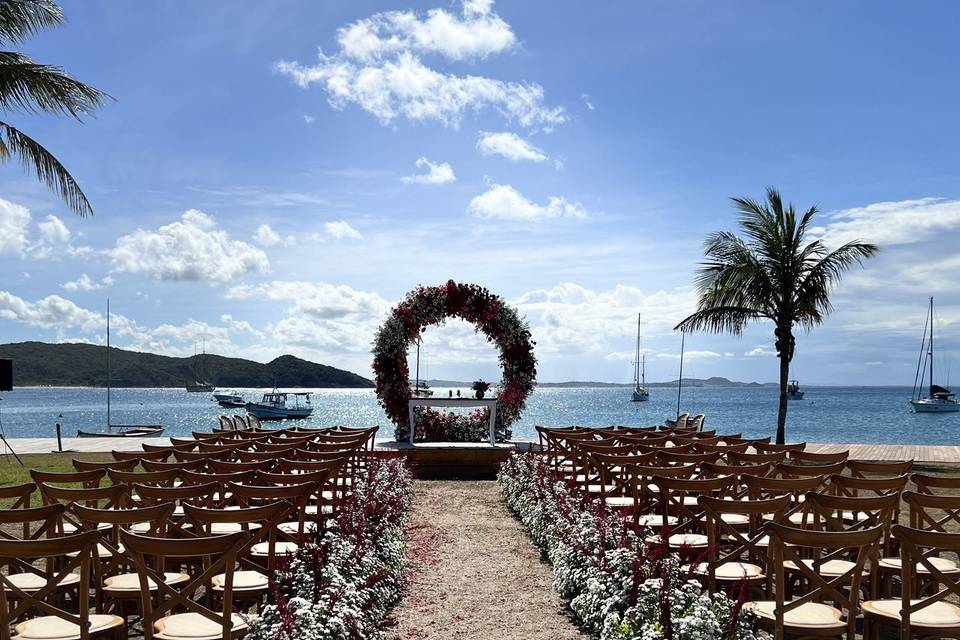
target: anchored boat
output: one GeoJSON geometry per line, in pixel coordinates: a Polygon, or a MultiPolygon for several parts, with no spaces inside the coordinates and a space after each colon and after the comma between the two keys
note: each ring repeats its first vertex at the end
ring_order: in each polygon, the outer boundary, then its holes
{"type": "Polygon", "coordinates": [[[641,318],[638,312],[638,319],[636,349],[636,358],[634,364],[634,388],[632,394],[632,402],[649,401],[649,392],[645,386],[645,354],[642,354],[641,345],[641,318]]]}
{"type": "Polygon", "coordinates": [[[308,418],[313,412],[310,392],[279,392],[264,393],[261,403],[245,403],[246,410],[261,420],[303,419],[308,418]]]}
{"type": "Polygon", "coordinates": [[[960,404],[957,400],[955,394],[949,389],[934,383],[934,303],[932,296],[929,303],[929,311],[924,333],[915,381],[913,396],[910,402],[913,413],[937,413],[956,412],[960,411],[960,404]],[[929,388],[926,396],[921,396],[924,384],[924,376],[926,372],[924,365],[924,357],[929,367],[929,388]]]}

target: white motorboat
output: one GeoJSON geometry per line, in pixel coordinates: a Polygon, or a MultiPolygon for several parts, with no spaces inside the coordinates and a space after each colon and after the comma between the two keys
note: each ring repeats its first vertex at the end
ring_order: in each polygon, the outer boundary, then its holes
{"type": "Polygon", "coordinates": [[[215,391],[213,394],[213,398],[218,402],[220,406],[230,408],[240,408],[246,406],[246,402],[241,395],[233,391],[215,391]]]}
{"type": "Polygon", "coordinates": [[[960,404],[957,400],[955,394],[949,389],[934,383],[934,306],[933,297],[930,297],[929,312],[921,347],[921,355],[918,361],[917,373],[915,377],[914,393],[910,403],[914,413],[947,413],[960,411],[960,404]],[[923,364],[929,364],[929,388],[926,396],[921,396],[924,384],[924,379],[927,369],[923,364]]]}
{"type": "Polygon", "coordinates": [[[636,344],[636,358],[634,364],[634,386],[632,394],[632,402],[639,402],[649,400],[649,392],[645,386],[645,354],[642,354],[641,345],[641,318],[639,313],[638,315],[637,339],[636,344]]]}
{"type": "Polygon", "coordinates": [[[262,420],[304,419],[309,417],[313,411],[310,392],[279,392],[264,393],[261,403],[246,403],[245,407],[249,413],[262,420]]]}

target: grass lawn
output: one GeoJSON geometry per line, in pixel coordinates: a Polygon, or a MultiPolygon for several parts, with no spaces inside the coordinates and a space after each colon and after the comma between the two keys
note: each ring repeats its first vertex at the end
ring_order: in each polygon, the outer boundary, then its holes
{"type": "MultiPolygon", "coordinates": [[[[22,467],[13,455],[0,455],[0,486],[8,486],[26,483],[31,481],[29,470],[33,469],[45,471],[64,472],[71,472],[75,471],[71,461],[75,459],[90,461],[105,461],[113,459],[110,453],[51,453],[49,454],[23,454],[19,457],[24,463],[22,467]]],[[[7,508],[12,504],[12,500],[0,499],[0,508],[7,508]]],[[[40,503],[39,495],[35,493],[33,497],[32,504],[37,507],[40,503]]],[[[105,480],[108,485],[110,480],[105,480]]]]}

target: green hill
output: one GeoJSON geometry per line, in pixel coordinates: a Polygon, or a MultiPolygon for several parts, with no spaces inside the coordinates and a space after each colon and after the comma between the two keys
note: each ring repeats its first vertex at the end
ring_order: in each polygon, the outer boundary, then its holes
{"type": "MultiPolygon", "coordinates": [[[[188,381],[203,379],[222,387],[244,387],[367,388],[375,386],[372,381],[351,372],[285,355],[265,364],[238,358],[231,358],[210,354],[179,358],[129,351],[111,347],[112,385],[119,387],[182,387],[188,381]]],[[[14,382],[16,386],[106,386],[107,376],[106,347],[90,344],[26,342],[0,345],[0,357],[14,360],[14,382]]]]}

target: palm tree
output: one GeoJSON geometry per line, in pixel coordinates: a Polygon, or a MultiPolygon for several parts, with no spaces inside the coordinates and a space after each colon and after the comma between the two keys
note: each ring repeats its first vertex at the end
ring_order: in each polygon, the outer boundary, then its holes
{"type": "MultiPolygon", "coordinates": [[[[43,112],[69,116],[78,120],[102,105],[108,95],[72,78],[60,67],[38,63],[23,54],[0,50],[0,109],[6,112],[16,111],[29,114],[43,112]]],[[[92,214],[92,207],[76,181],[56,157],[36,141],[4,120],[0,121],[0,161],[5,161],[12,155],[17,156],[24,168],[33,171],[46,186],[54,191],[80,216],[92,214]]],[[[53,0],[0,0],[0,45],[16,45],[40,30],[61,24],[64,18],[62,10],[53,0]]]]}
{"type": "Polygon", "coordinates": [[[789,369],[795,348],[794,328],[798,326],[808,331],[821,323],[831,310],[830,293],[846,271],[874,255],[878,250],[875,245],[854,240],[830,251],[819,239],[806,244],[805,239],[818,208],[812,207],[798,217],[792,203],[785,206],[777,190],[768,186],[764,203],[747,198],[731,198],[732,203],[739,214],[739,225],[744,237],[724,231],[709,235],[705,242],[705,260],[695,279],[699,294],[698,310],[675,327],[681,330],[704,330],[739,335],[750,321],[770,321],[774,324],[775,346],[780,362],[780,391],[776,441],[784,443],[787,410],[789,369]]]}

